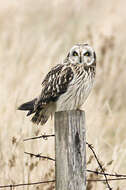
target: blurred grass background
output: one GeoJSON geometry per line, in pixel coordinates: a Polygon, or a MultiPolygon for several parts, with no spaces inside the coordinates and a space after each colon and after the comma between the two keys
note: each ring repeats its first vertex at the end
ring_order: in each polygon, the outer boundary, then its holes
{"type": "MultiPolygon", "coordinates": [[[[35,126],[25,117],[25,113],[16,110],[17,106],[25,101],[29,100],[39,94],[41,90],[41,82],[51,67],[59,63],[64,58],[71,47],[76,43],[87,42],[95,48],[97,56],[97,73],[95,85],[91,94],[83,108],[86,112],[87,141],[94,145],[96,151],[108,172],[126,173],[126,52],[126,13],[125,9],[126,3],[124,0],[108,0],[104,1],[98,0],[77,0],[62,0],[58,1],[40,0],[36,1],[30,0],[24,0],[20,1],[16,0],[5,0],[0,2],[0,98],[1,102],[0,111],[0,185],[14,183],[31,182],[54,179],[54,163],[45,160],[41,161],[36,158],[31,158],[23,152],[41,153],[48,156],[54,157],[54,141],[51,137],[48,141],[39,140],[23,142],[23,138],[44,134],[50,134],[54,133],[53,120],[50,120],[45,126],[35,126]]],[[[37,190],[50,190],[54,189],[54,184],[46,184],[42,185],[25,187],[18,187],[18,189],[37,190]]],[[[110,183],[114,190],[122,190],[126,189],[126,181],[115,181],[110,183]]],[[[105,184],[99,183],[90,183],[87,190],[106,189],[105,184]]],[[[98,167],[94,158],[87,167],[94,170],[98,167]]],[[[91,153],[87,150],[87,162],[91,153]]]]}

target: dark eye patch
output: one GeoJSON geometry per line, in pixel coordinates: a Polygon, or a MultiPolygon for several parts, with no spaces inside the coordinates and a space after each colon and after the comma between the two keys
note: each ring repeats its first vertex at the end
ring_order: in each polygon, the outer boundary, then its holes
{"type": "Polygon", "coordinates": [[[78,56],[78,53],[75,51],[73,51],[72,55],[74,56],[78,56]]]}
{"type": "Polygon", "coordinates": [[[84,53],[84,56],[90,56],[91,54],[91,53],[87,51],[87,52],[84,53]]]}

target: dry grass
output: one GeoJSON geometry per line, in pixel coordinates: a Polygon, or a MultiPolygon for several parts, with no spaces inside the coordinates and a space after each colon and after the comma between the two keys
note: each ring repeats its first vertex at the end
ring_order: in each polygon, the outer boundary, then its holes
{"type": "MultiPolygon", "coordinates": [[[[16,111],[17,105],[39,94],[41,87],[41,81],[50,68],[55,65],[64,57],[71,46],[78,42],[88,42],[93,46],[97,53],[97,74],[95,86],[85,105],[87,121],[87,138],[88,142],[93,144],[100,158],[109,172],[126,173],[126,125],[126,81],[126,46],[125,23],[126,19],[125,4],[124,0],[108,0],[104,1],[98,0],[86,0],[83,4],[83,1],[67,0],[54,1],[42,0],[35,1],[31,0],[13,1],[6,0],[1,2],[0,11],[0,96],[1,101],[0,112],[0,169],[0,184],[6,184],[38,181],[46,179],[54,179],[54,164],[50,161],[43,161],[24,155],[24,151],[36,153],[40,152],[44,155],[54,157],[54,141],[51,139],[47,141],[42,141],[38,140],[23,143],[24,138],[45,132],[50,134],[54,132],[53,125],[53,121],[50,120],[44,127],[35,127],[23,113],[16,111]],[[111,165],[107,164],[110,160],[114,160],[111,165]]],[[[111,186],[116,190],[124,190],[126,187],[126,181],[111,182],[111,186]]],[[[25,187],[26,190],[38,189],[49,190],[54,188],[49,185],[25,187]]],[[[98,183],[89,188],[95,190],[105,189],[104,184],[98,183]]],[[[98,168],[94,159],[88,167],[92,169],[98,168]]],[[[17,189],[24,189],[23,187],[17,189]]],[[[90,153],[86,156],[89,157],[90,153]]]]}

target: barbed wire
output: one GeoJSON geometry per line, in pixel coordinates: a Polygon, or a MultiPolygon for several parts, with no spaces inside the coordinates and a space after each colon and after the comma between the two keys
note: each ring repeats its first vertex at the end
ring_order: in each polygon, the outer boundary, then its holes
{"type": "Polygon", "coordinates": [[[92,173],[94,173],[98,175],[104,175],[104,174],[108,176],[115,177],[117,177],[117,180],[120,176],[120,178],[124,178],[125,179],[126,178],[126,174],[115,174],[117,173],[113,174],[107,173],[103,172],[105,173],[101,172],[100,172],[92,170],[87,169],[86,171],[92,173]]]}
{"type": "Polygon", "coordinates": [[[113,190],[112,189],[109,184],[108,181],[107,176],[104,172],[104,170],[96,154],[92,145],[93,144],[89,144],[87,141],[86,143],[92,152],[101,170],[102,171],[105,178],[105,181],[109,190],[113,190]]]}
{"type": "Polygon", "coordinates": [[[36,182],[28,183],[14,184],[7,185],[1,186],[0,184],[0,188],[10,188],[24,186],[28,186],[42,184],[47,183],[51,183],[55,182],[55,179],[51,180],[45,181],[36,182]]]}
{"type": "MultiPolygon", "coordinates": [[[[86,171],[90,173],[94,173],[98,175],[104,175],[113,177],[117,177],[117,178],[121,177],[125,178],[126,176],[126,174],[116,174],[118,173],[113,174],[109,173],[96,171],[87,169],[86,171]]],[[[37,154],[30,153],[28,152],[23,152],[26,154],[30,155],[32,157],[33,156],[39,158],[50,160],[55,162],[55,159],[53,158],[41,155],[41,153],[37,154]]]]}
{"type": "MultiPolygon", "coordinates": [[[[94,150],[94,148],[91,143],[90,145],[87,141],[86,144],[87,144],[89,148],[92,152],[101,170],[101,172],[87,169],[86,171],[92,173],[94,173],[98,175],[102,175],[106,178],[104,179],[88,179],[85,181],[90,182],[106,182],[107,186],[109,190],[113,190],[112,189],[109,184],[108,181],[109,181],[126,180],[126,174],[120,174],[114,173],[116,174],[106,173],[104,170],[101,163],[100,162],[94,150]],[[107,178],[107,176],[116,177],[114,178],[107,178]]],[[[12,189],[14,187],[26,186],[37,185],[48,183],[53,183],[57,180],[54,179],[52,180],[43,181],[27,183],[14,184],[4,185],[0,185],[0,189],[4,188],[8,188],[12,189]]],[[[26,154],[30,155],[31,157],[35,156],[34,157],[50,160],[55,162],[55,159],[50,157],[41,155],[41,153],[37,154],[30,153],[28,152],[23,152],[26,154]]],[[[53,135],[45,135],[44,133],[44,135],[32,137],[25,139],[23,140],[25,141],[37,139],[41,139],[41,138],[45,140],[46,140],[50,137],[55,137],[54,133],[53,135]]]]}
{"type": "MultiPolygon", "coordinates": [[[[5,188],[10,188],[24,186],[38,185],[48,183],[53,183],[57,180],[53,179],[54,180],[42,181],[38,182],[24,183],[16,184],[2,185],[4,186],[0,185],[0,189],[5,188]]],[[[106,182],[106,180],[107,179],[88,179],[85,181],[90,182],[106,182]]],[[[120,178],[108,178],[107,180],[110,181],[111,181],[126,180],[126,177],[122,178],[124,177],[120,178]]]]}
{"type": "Polygon", "coordinates": [[[50,157],[44,156],[39,155],[41,154],[35,154],[27,152],[23,152],[26,154],[30,155],[31,157],[35,156],[33,157],[43,158],[41,159],[46,159],[54,161],[56,160],[50,157]]]}
{"type": "Polygon", "coordinates": [[[52,134],[54,135],[42,135],[28,138],[23,140],[24,141],[32,140],[37,139],[44,138],[42,139],[46,140],[50,137],[54,137],[56,135],[52,134]]]}
{"type": "MultiPolygon", "coordinates": [[[[106,180],[107,179],[88,179],[85,181],[96,182],[106,182],[106,180]]],[[[115,181],[122,180],[126,180],[126,177],[122,178],[124,177],[120,178],[108,178],[107,180],[110,181],[115,181]]]]}
{"type": "MultiPolygon", "coordinates": [[[[106,182],[107,186],[109,190],[113,190],[112,189],[109,184],[108,181],[114,180],[118,180],[117,179],[118,176],[118,178],[120,181],[123,177],[123,181],[125,179],[126,175],[117,174],[113,174],[105,173],[104,169],[103,169],[102,165],[99,160],[96,154],[92,145],[87,142],[86,143],[92,152],[101,170],[101,172],[91,170],[87,170],[87,172],[91,172],[96,174],[99,175],[104,175],[105,179],[99,179],[101,180],[95,179],[89,179],[86,181],[95,181],[93,182],[98,181],[102,181],[106,182]],[[112,176],[116,177],[116,178],[110,179],[107,178],[107,176],[112,176]],[[119,179],[119,177],[120,177],[122,178],[119,179]]],[[[50,137],[55,137],[54,133],[53,135],[45,135],[37,136],[25,139],[23,140],[25,141],[37,139],[44,138],[42,139],[47,140],[49,136],[50,137]]],[[[35,155],[36,154],[28,153],[33,156],[40,157],[51,160],[55,161],[56,160],[49,157],[44,157],[39,154],[35,155]]]]}

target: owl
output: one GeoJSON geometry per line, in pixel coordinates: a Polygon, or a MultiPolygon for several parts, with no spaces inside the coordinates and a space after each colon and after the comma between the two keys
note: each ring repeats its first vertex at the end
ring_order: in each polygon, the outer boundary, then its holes
{"type": "Polygon", "coordinates": [[[21,110],[28,111],[27,116],[32,115],[32,119],[30,120],[34,123],[42,125],[46,123],[50,116],[52,116],[55,112],[69,110],[76,110],[80,108],[84,103],[88,96],[92,88],[94,81],[96,70],[96,55],[94,49],[90,46],[88,44],[84,43],[85,44],[78,44],[73,46],[70,50],[67,56],[62,63],[59,64],[51,69],[50,71],[45,77],[42,83],[42,89],[40,95],[35,98],[32,100],[23,104],[18,107],[18,110],[21,110]]]}

